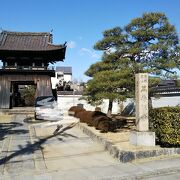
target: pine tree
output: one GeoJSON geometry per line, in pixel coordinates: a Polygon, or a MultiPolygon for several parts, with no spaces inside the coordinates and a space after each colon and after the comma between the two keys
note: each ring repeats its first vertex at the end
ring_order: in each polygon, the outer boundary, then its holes
{"type": "Polygon", "coordinates": [[[132,69],[129,65],[129,58],[123,57],[125,49],[124,44],[126,41],[126,37],[122,33],[122,29],[118,28],[114,28],[103,33],[104,37],[102,41],[97,42],[94,48],[101,50],[105,50],[102,57],[102,61],[92,64],[85,74],[93,78],[87,83],[87,87],[85,90],[84,95],[90,103],[96,102],[100,102],[104,99],[109,99],[108,114],[111,115],[112,109],[113,101],[117,99],[123,101],[128,97],[132,97],[133,93],[134,81],[134,76],[132,76],[132,69]]]}
{"type": "Polygon", "coordinates": [[[145,13],[142,17],[134,19],[123,29],[119,27],[104,31],[103,35],[103,39],[99,41],[95,44],[94,49],[103,51],[102,60],[90,66],[90,68],[86,71],[86,75],[93,78],[88,82],[87,87],[85,91],[86,96],[89,101],[96,102],[96,101],[100,102],[103,98],[109,99],[109,105],[108,112],[111,113],[112,109],[112,102],[116,99],[124,100],[128,97],[132,97],[134,93],[134,74],[142,72],[147,72],[151,74],[155,74],[161,76],[174,73],[175,74],[174,68],[180,68],[180,48],[178,45],[178,36],[174,26],[170,24],[166,16],[162,13],[145,13]]]}
{"type": "Polygon", "coordinates": [[[134,19],[124,28],[128,37],[129,45],[127,53],[129,57],[134,65],[134,69],[136,73],[145,71],[154,74],[161,76],[167,73],[176,73],[174,68],[180,68],[180,58],[179,52],[180,54],[178,43],[178,36],[176,32],[175,27],[169,23],[168,18],[162,13],[145,13],[142,17],[134,19]]]}
{"type": "Polygon", "coordinates": [[[130,72],[128,69],[120,70],[116,69],[118,70],[104,70],[96,73],[93,77],[93,79],[89,80],[87,84],[87,87],[84,94],[91,103],[94,102],[101,102],[103,98],[104,99],[109,99],[108,114],[111,115],[112,109],[113,101],[119,99],[117,100],[123,101],[127,98],[132,96],[134,93],[133,94],[134,81],[134,77],[130,76],[130,72]]]}

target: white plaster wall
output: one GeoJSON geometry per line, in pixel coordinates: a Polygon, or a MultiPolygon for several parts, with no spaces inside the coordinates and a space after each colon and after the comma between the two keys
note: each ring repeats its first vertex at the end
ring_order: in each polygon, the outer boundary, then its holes
{"type": "MultiPolygon", "coordinates": [[[[76,106],[78,104],[83,104],[83,107],[87,110],[94,110],[95,108],[95,106],[93,106],[87,103],[88,102],[84,100],[80,100],[78,99],[82,96],[81,95],[77,95],[71,96],[73,95],[64,96],[60,96],[59,94],[58,99],[58,104],[59,108],[62,108],[64,113],[67,113],[69,108],[72,106],[76,106]]],[[[162,97],[158,99],[159,98],[152,98],[152,102],[153,108],[159,107],[170,106],[176,106],[179,104],[180,106],[180,96],[175,96],[177,97],[162,97]]],[[[108,101],[106,98],[101,105],[98,107],[101,107],[102,112],[107,113],[108,107],[108,101]]],[[[115,114],[119,113],[120,109],[118,102],[114,102],[113,104],[113,108],[112,113],[115,114]]],[[[127,101],[123,103],[124,105],[125,106],[134,101],[131,99],[127,99],[127,101]]]]}
{"type": "MultiPolygon", "coordinates": [[[[72,106],[76,106],[78,104],[83,104],[83,107],[87,110],[95,110],[95,106],[93,106],[87,103],[88,102],[84,100],[80,100],[81,95],[77,95],[71,96],[73,95],[63,96],[59,95],[57,100],[58,102],[59,109],[60,108],[62,108],[64,113],[67,113],[69,108],[72,106]]],[[[107,113],[108,107],[108,101],[106,98],[101,105],[98,107],[101,107],[102,112],[107,113]]],[[[118,102],[114,102],[113,104],[113,108],[112,113],[115,114],[119,113],[120,108],[118,102]]],[[[130,99],[129,99],[125,102],[124,103],[124,107],[131,102],[133,101],[130,99]]]]}
{"type": "Polygon", "coordinates": [[[51,77],[52,90],[53,89],[57,88],[56,87],[56,84],[60,82],[59,81],[56,77],[51,77]]]}
{"type": "Polygon", "coordinates": [[[177,106],[179,105],[180,107],[180,96],[176,96],[172,97],[168,97],[154,98],[153,96],[152,101],[153,108],[161,107],[170,106],[177,106]]]}
{"type": "Polygon", "coordinates": [[[69,82],[67,81],[72,81],[72,75],[68,74],[64,74],[64,81],[69,82]]]}

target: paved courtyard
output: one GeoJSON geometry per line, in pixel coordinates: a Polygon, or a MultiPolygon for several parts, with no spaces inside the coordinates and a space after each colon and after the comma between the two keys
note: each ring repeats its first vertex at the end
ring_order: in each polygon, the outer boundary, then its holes
{"type": "Polygon", "coordinates": [[[28,123],[24,121],[28,115],[18,114],[12,115],[0,115],[0,179],[8,180],[9,179],[21,179],[32,180],[37,179],[48,180],[55,179],[70,180],[79,179],[77,180],[86,179],[109,179],[107,180],[116,179],[180,179],[180,159],[178,155],[172,158],[160,159],[150,159],[132,162],[133,163],[122,163],[115,159],[106,151],[102,145],[91,140],[91,138],[82,132],[77,125],[76,127],[70,128],[63,127],[59,133],[54,136],[53,132],[56,126],[46,126],[40,123],[28,123]]]}

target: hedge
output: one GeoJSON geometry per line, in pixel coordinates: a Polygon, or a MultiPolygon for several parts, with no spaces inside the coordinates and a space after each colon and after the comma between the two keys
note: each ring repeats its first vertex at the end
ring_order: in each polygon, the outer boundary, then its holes
{"type": "Polygon", "coordinates": [[[177,107],[164,107],[152,109],[149,112],[149,118],[150,126],[150,130],[155,132],[156,134],[156,140],[157,144],[159,144],[164,147],[180,147],[180,108],[179,106],[177,107]]]}

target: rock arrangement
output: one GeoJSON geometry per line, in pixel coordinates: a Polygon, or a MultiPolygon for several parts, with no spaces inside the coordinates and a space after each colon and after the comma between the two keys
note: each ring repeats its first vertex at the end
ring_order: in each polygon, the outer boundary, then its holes
{"type": "Polygon", "coordinates": [[[94,111],[86,111],[85,109],[78,106],[73,106],[68,110],[68,114],[80,119],[81,124],[82,123],[86,123],[90,126],[94,126],[96,129],[101,131],[102,132],[106,132],[110,131],[113,132],[115,131],[117,127],[116,122],[112,121],[112,119],[108,117],[105,113],[101,112],[99,109],[94,111]]]}

